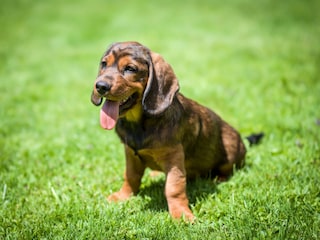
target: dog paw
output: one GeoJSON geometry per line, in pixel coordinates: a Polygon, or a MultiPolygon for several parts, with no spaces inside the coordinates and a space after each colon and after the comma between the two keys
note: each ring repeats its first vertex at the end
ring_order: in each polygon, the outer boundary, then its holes
{"type": "Polygon", "coordinates": [[[183,213],[182,218],[184,221],[188,223],[193,223],[191,224],[195,223],[196,219],[196,217],[191,213],[183,213]]]}
{"type": "Polygon", "coordinates": [[[108,202],[113,202],[124,201],[130,198],[132,194],[131,193],[127,193],[122,191],[118,191],[120,192],[116,192],[112,194],[107,197],[108,202]]]}
{"type": "Polygon", "coordinates": [[[189,223],[194,223],[196,219],[196,217],[194,216],[189,208],[185,209],[176,209],[170,212],[170,214],[173,218],[178,220],[182,220],[189,223]]]}

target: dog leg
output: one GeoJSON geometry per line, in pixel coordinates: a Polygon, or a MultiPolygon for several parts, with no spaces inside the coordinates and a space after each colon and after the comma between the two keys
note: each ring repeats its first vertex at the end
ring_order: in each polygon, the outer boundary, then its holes
{"type": "Polygon", "coordinates": [[[231,126],[226,123],[222,126],[222,138],[224,147],[226,152],[227,162],[226,162],[219,168],[220,172],[220,176],[221,175],[226,177],[232,175],[234,168],[234,167],[239,168],[243,167],[245,160],[245,158],[246,150],[244,145],[239,134],[231,126]]]}
{"type": "Polygon", "coordinates": [[[186,172],[184,166],[184,154],[182,145],[180,145],[174,149],[177,151],[170,153],[170,160],[168,159],[166,170],[166,178],[165,193],[168,204],[169,211],[171,216],[176,219],[183,217],[187,220],[192,222],[194,220],[194,216],[188,206],[189,203],[186,192],[186,172]]]}
{"type": "Polygon", "coordinates": [[[134,151],[127,146],[125,146],[126,162],[126,170],[124,176],[124,182],[121,189],[119,191],[112,194],[108,197],[108,201],[119,201],[126,200],[139,191],[139,188],[141,183],[141,179],[143,175],[145,168],[140,159],[137,155],[135,155],[134,151]]]}

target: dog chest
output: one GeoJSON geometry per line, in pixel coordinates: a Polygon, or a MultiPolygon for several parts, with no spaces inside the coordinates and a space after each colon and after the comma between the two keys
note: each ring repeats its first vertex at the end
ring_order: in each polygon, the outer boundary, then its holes
{"type": "Polygon", "coordinates": [[[150,168],[153,170],[158,170],[166,172],[170,166],[176,165],[173,163],[177,161],[180,163],[184,161],[184,157],[183,148],[181,144],[177,145],[171,146],[167,146],[156,148],[142,149],[140,150],[136,153],[139,157],[145,166],[150,168]]]}

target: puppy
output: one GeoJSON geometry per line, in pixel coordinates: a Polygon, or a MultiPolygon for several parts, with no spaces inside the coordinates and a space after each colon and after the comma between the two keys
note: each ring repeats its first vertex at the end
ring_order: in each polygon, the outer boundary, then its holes
{"type": "Polygon", "coordinates": [[[109,130],[115,128],[118,135],[124,144],[126,161],[126,167],[124,175],[124,182],[122,188],[108,197],[110,201],[125,200],[138,192],[142,177],[147,167],[154,170],[163,171],[166,175],[165,194],[170,214],[173,218],[179,218],[183,216],[192,222],[194,216],[189,207],[186,189],[187,178],[192,179],[199,177],[209,177],[217,176],[225,178],[232,174],[234,167],[239,168],[243,166],[246,149],[237,131],[211,110],[183,96],[179,91],[178,81],[172,68],[160,55],[151,51],[146,47],[136,42],[121,42],[114,44],[106,51],[101,60],[98,76],[95,81],[91,99],[92,103],[98,106],[104,101],[100,113],[100,123],[103,128],[109,130]]]}

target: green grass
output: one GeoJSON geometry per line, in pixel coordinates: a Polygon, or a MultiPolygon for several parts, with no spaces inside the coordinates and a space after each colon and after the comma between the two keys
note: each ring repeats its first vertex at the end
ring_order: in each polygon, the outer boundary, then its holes
{"type": "Polygon", "coordinates": [[[126,1],[84,0],[73,1],[3,0],[0,9],[0,193],[0,239],[318,239],[320,235],[320,30],[319,1],[236,0],[232,1],[192,0],[163,1],[131,0],[126,1]],[[211,181],[199,180],[188,185],[189,203],[198,220],[193,225],[172,221],[168,214],[163,192],[164,178],[152,179],[146,174],[139,195],[124,203],[108,204],[104,197],[121,187],[124,164],[123,149],[114,132],[106,132],[99,127],[99,109],[90,104],[90,96],[100,57],[110,43],[124,40],[136,40],[161,53],[173,67],[180,80],[181,92],[213,109],[234,126],[245,136],[253,132],[264,131],[266,135],[261,145],[248,149],[247,165],[227,182],[219,184],[211,181]]]}

